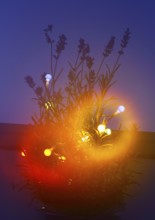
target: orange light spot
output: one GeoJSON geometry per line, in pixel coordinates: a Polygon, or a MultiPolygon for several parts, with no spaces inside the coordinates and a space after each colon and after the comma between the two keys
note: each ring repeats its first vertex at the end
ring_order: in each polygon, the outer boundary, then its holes
{"type": "Polygon", "coordinates": [[[27,156],[26,155],[22,150],[21,155],[23,157],[27,156]]]}
{"type": "Polygon", "coordinates": [[[64,156],[59,156],[59,159],[63,161],[67,160],[66,159],[66,157],[64,156]]]}

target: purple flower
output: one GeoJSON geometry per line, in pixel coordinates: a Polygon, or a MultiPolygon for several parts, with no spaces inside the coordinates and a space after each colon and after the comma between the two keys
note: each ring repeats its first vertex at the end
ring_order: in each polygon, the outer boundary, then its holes
{"type": "Polygon", "coordinates": [[[115,38],[116,37],[112,36],[104,50],[103,55],[104,57],[108,57],[111,53],[113,49],[115,42],[115,38]]]}
{"type": "Polygon", "coordinates": [[[32,77],[28,75],[28,76],[25,77],[25,81],[26,81],[30,88],[34,88],[36,84],[35,83],[32,77]]]}

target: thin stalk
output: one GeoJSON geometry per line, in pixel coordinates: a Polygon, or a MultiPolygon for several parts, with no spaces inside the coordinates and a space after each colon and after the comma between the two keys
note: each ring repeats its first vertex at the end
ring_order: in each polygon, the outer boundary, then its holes
{"type": "Polygon", "coordinates": [[[104,56],[100,64],[100,65],[96,74],[96,77],[98,77],[100,71],[104,62],[105,58],[104,56]]]}
{"type": "Polygon", "coordinates": [[[53,80],[55,80],[56,73],[58,61],[59,56],[58,58],[57,56],[56,60],[53,74],[53,80]]]}
{"type": "Polygon", "coordinates": [[[78,62],[80,54],[80,52],[79,52],[76,59],[76,60],[74,65],[75,69],[78,62]]]}
{"type": "Polygon", "coordinates": [[[51,73],[53,77],[53,47],[51,42],[51,73]]]}
{"type": "Polygon", "coordinates": [[[117,66],[119,62],[121,55],[122,54],[119,54],[113,67],[112,72],[115,72],[115,69],[117,69],[117,66]]]}

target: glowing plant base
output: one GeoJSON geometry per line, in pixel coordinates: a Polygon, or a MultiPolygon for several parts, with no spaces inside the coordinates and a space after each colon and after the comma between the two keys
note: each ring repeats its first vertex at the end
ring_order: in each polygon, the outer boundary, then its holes
{"type": "MultiPolygon", "coordinates": [[[[129,132],[111,132],[111,130],[104,125],[99,125],[92,135],[90,128],[87,131],[81,130],[77,132],[79,128],[79,124],[76,120],[77,114],[73,113],[70,118],[66,117],[66,121],[62,124],[57,124],[50,126],[42,126],[34,127],[34,132],[30,131],[29,139],[27,135],[25,143],[21,145],[26,147],[22,151],[22,160],[28,165],[24,172],[29,177],[29,181],[36,191],[38,200],[42,201],[45,211],[56,211],[63,214],[80,215],[96,215],[103,212],[107,212],[112,208],[118,210],[123,203],[123,196],[120,192],[131,182],[130,178],[124,170],[128,166],[128,162],[130,158],[130,147],[132,140],[132,134],[129,132]]],[[[81,112],[80,115],[84,115],[86,114],[81,112]]]]}

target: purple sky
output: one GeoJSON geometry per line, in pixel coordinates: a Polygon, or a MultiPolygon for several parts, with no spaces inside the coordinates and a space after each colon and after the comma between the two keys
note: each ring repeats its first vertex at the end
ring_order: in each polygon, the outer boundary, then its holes
{"type": "Polygon", "coordinates": [[[1,29],[0,38],[0,58],[1,62],[0,85],[0,122],[23,123],[31,123],[31,116],[35,110],[35,103],[31,100],[33,93],[28,87],[24,80],[24,76],[28,75],[32,75],[36,81],[40,78],[41,72],[50,72],[50,55],[49,46],[46,42],[44,37],[43,30],[48,24],[52,23],[54,27],[54,34],[56,38],[63,33],[67,36],[68,44],[62,60],[65,66],[68,60],[71,60],[75,54],[79,38],[82,37],[90,44],[92,56],[96,57],[96,62],[100,60],[103,49],[112,35],[116,36],[116,46],[119,46],[120,40],[126,28],[130,28],[132,35],[131,39],[125,53],[121,61],[122,65],[116,78],[117,82],[113,89],[114,93],[125,99],[132,106],[132,110],[137,119],[134,121],[139,124],[140,130],[149,131],[155,131],[155,124],[154,120],[155,104],[154,98],[155,92],[155,63],[154,59],[155,55],[155,31],[154,24],[155,20],[154,5],[153,1],[145,0],[144,1],[138,0],[133,1],[129,0],[57,0],[0,0],[0,25],[1,29]]]}

